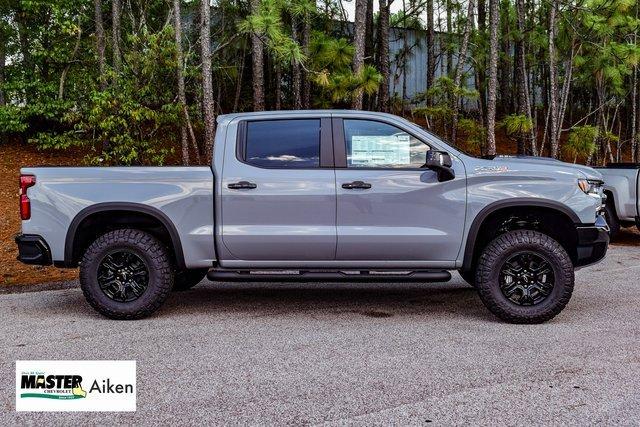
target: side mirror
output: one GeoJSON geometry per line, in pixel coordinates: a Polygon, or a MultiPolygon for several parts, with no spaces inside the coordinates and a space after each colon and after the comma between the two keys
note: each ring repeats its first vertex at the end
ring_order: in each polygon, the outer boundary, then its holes
{"type": "Polygon", "coordinates": [[[424,167],[428,168],[437,172],[438,180],[441,182],[451,180],[455,178],[455,173],[452,168],[452,159],[448,153],[434,150],[429,150],[426,154],[426,161],[424,167]]]}

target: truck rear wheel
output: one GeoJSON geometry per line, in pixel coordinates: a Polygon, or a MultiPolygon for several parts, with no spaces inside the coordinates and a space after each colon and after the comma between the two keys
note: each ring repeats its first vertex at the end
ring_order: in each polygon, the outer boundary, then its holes
{"type": "Polygon", "coordinates": [[[193,269],[177,270],[175,274],[174,280],[173,291],[184,291],[190,289],[200,283],[205,277],[209,269],[204,269],[193,269]]]}
{"type": "Polygon", "coordinates": [[[565,250],[557,241],[542,233],[530,230],[514,230],[501,235],[492,241],[484,250],[479,259],[476,285],[481,299],[485,305],[494,315],[510,323],[542,323],[552,318],[562,311],[570,299],[574,285],[574,269],[570,258],[565,250]]]}
{"type": "Polygon", "coordinates": [[[80,278],[81,288],[89,304],[100,313],[112,319],[137,319],[145,317],[156,311],[166,299],[173,286],[173,274],[171,260],[165,246],[149,233],[133,229],[121,229],[109,232],[96,239],[85,252],[80,267],[80,278]]]}

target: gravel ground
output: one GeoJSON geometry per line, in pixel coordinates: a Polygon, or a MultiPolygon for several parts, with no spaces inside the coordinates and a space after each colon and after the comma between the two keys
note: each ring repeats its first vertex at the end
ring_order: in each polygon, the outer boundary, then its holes
{"type": "Polygon", "coordinates": [[[475,292],[456,275],[450,283],[419,286],[415,284],[203,284],[190,291],[174,295],[155,317],[133,322],[110,321],[97,315],[85,302],[78,288],[0,295],[0,372],[0,425],[99,424],[309,424],[487,424],[507,425],[546,424],[637,424],[640,414],[640,249],[632,246],[613,246],[603,263],[578,271],[575,293],[567,308],[551,322],[535,326],[500,324],[482,305],[475,292]],[[14,361],[22,359],[137,359],[138,409],[136,413],[15,413],[14,361]]]}

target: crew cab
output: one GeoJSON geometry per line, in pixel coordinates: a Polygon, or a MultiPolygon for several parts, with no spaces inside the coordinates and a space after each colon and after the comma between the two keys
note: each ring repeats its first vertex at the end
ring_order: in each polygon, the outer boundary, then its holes
{"type": "Polygon", "coordinates": [[[603,188],[606,196],[605,215],[606,220],[610,228],[610,235],[613,236],[619,232],[620,228],[636,226],[640,230],[640,202],[638,197],[640,189],[640,163],[610,163],[605,167],[597,168],[602,175],[605,182],[603,188]]]}
{"type": "Polygon", "coordinates": [[[407,120],[388,114],[357,111],[322,110],[243,113],[219,116],[211,165],[206,167],[122,167],[22,168],[20,181],[22,232],[16,238],[21,262],[79,268],[81,288],[89,303],[103,315],[118,319],[137,319],[155,312],[172,291],[188,289],[207,277],[210,281],[445,282],[456,269],[477,290],[482,301],[494,315],[509,322],[538,323],[556,316],[567,304],[574,288],[574,269],[597,262],[605,256],[609,239],[602,209],[602,176],[594,170],[554,161],[518,157],[473,158],[407,120]]]}

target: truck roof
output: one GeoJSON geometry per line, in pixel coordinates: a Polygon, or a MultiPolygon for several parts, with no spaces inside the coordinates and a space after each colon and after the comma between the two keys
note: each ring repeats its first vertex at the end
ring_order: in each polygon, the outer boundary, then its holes
{"type": "Polygon", "coordinates": [[[317,109],[315,110],[274,110],[270,111],[248,112],[231,113],[227,114],[219,115],[217,119],[217,123],[227,123],[232,120],[239,117],[247,118],[252,117],[271,116],[269,117],[278,116],[287,117],[298,116],[321,115],[365,115],[371,117],[389,117],[398,120],[400,117],[387,113],[359,110],[348,110],[344,109],[340,110],[334,109],[317,109]]]}

